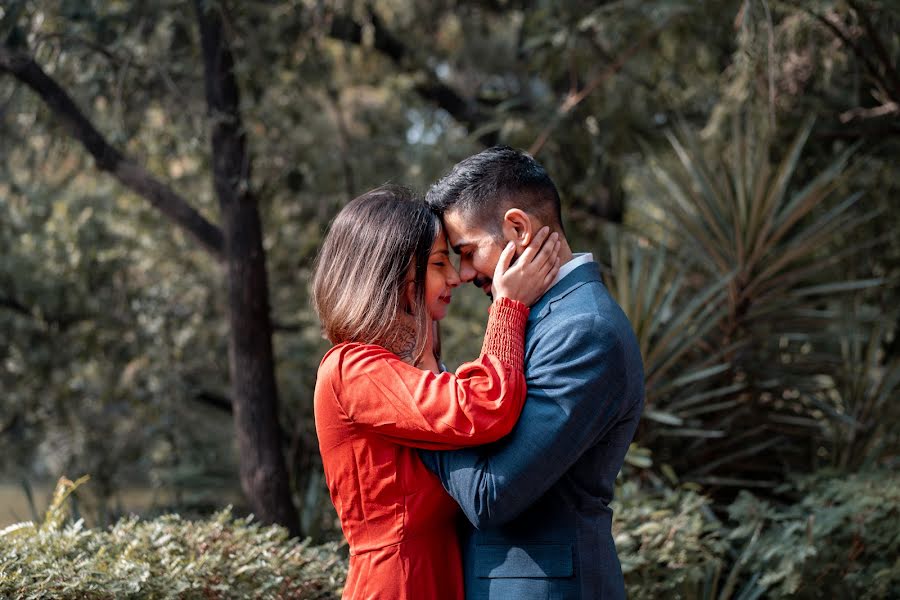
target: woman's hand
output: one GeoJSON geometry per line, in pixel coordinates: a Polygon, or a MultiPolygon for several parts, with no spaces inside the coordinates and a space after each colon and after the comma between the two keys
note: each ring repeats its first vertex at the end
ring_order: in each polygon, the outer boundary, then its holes
{"type": "Polygon", "coordinates": [[[503,251],[498,261],[493,278],[493,295],[495,299],[504,297],[521,302],[527,306],[531,306],[535,302],[547,291],[559,271],[560,265],[559,255],[560,243],[558,232],[550,233],[549,227],[544,227],[533,237],[532,241],[515,262],[510,266],[515,255],[515,246],[511,241],[503,251]]]}

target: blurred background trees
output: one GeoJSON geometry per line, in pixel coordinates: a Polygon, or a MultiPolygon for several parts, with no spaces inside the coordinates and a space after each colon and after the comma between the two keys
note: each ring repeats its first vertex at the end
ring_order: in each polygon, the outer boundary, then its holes
{"type": "MultiPolygon", "coordinates": [[[[230,222],[213,176],[223,149],[212,146],[211,133],[240,123],[229,135],[246,140],[247,158],[222,185],[258,205],[271,311],[274,388],[258,397],[278,408],[279,447],[303,534],[328,535],[335,527],[319,467],[311,404],[316,366],[326,348],[306,298],[311,262],[332,215],[353,196],[390,180],[422,190],[460,159],[496,142],[528,149],[545,165],[562,193],[567,232],[576,249],[592,250],[606,267],[607,282],[635,325],[647,364],[648,405],[625,479],[654,492],[688,486],[713,497],[715,513],[745,489],[778,503],[797,499],[783,485],[799,474],[896,468],[900,345],[897,340],[900,253],[897,160],[900,143],[900,12],[892,1],[833,0],[629,1],[596,2],[417,0],[254,2],[123,2],[12,0],[0,7],[0,403],[0,473],[15,492],[61,474],[92,473],[91,494],[80,495],[82,512],[98,524],[114,518],[136,488],[151,508],[207,511],[232,501],[260,512],[259,504],[239,494],[239,462],[233,413],[235,364],[227,359],[237,300],[228,291],[236,276],[197,233],[150,202],[75,138],[58,113],[16,73],[16,60],[32,59],[74,102],[107,143],[198,212],[196,218],[222,233],[230,222]],[[208,102],[199,16],[220,19],[241,101],[231,112],[208,102]]],[[[478,353],[485,301],[476,290],[460,290],[443,330],[446,362],[452,367],[478,353]]],[[[26,517],[27,511],[0,507],[0,523],[26,517]]]]}

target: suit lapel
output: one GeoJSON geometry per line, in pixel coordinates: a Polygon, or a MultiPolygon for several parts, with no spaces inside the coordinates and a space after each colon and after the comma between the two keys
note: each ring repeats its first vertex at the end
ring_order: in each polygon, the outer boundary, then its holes
{"type": "Polygon", "coordinates": [[[599,264],[595,262],[590,262],[576,268],[544,294],[530,309],[529,321],[538,321],[545,317],[552,309],[552,305],[583,285],[592,282],[602,282],[599,264]]]}

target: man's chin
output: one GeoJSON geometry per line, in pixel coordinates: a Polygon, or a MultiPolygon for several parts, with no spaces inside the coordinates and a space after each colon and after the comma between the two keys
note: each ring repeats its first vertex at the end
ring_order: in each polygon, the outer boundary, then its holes
{"type": "Polygon", "coordinates": [[[491,281],[486,281],[480,284],[477,280],[473,282],[475,286],[482,290],[491,300],[493,300],[492,289],[493,287],[491,281]]]}

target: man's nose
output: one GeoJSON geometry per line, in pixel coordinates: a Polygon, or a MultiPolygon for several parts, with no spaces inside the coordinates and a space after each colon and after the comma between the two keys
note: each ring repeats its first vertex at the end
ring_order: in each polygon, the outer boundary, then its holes
{"type": "Polygon", "coordinates": [[[462,282],[466,283],[470,282],[474,280],[477,274],[475,270],[470,264],[466,263],[461,263],[459,271],[459,278],[462,282]]]}

